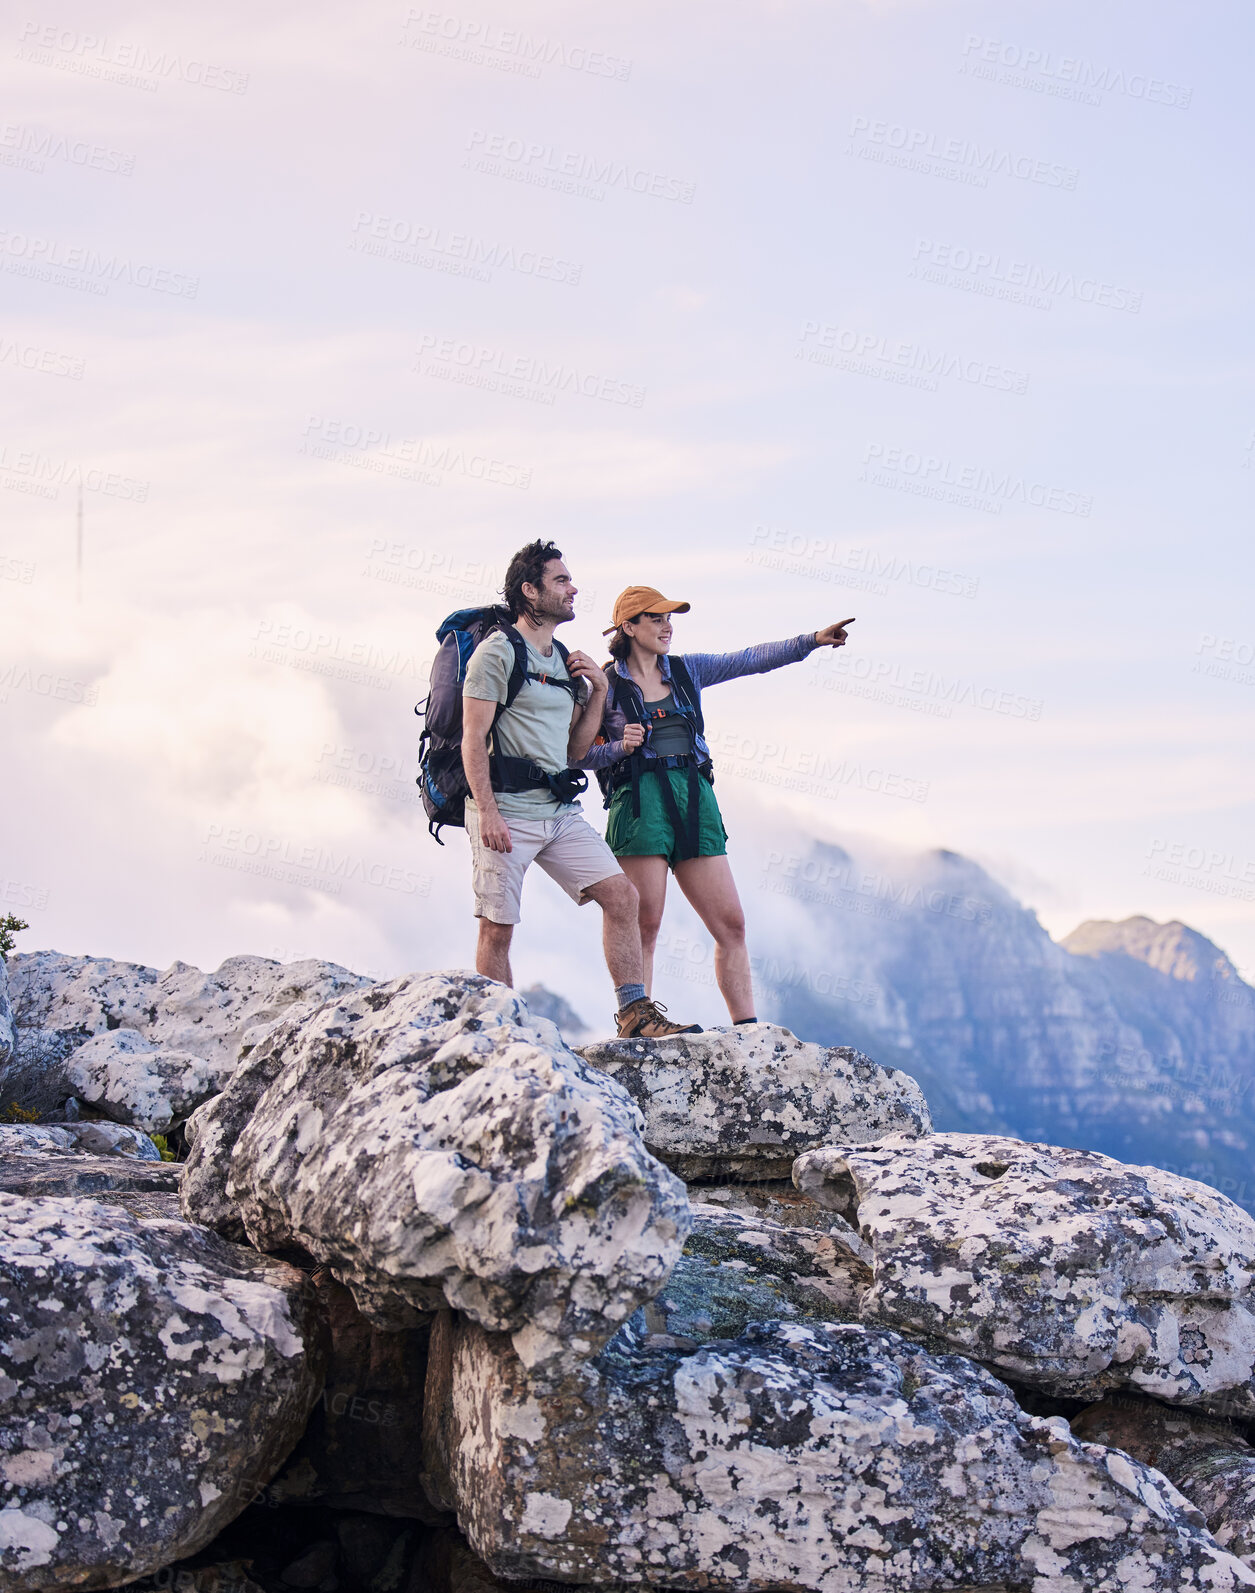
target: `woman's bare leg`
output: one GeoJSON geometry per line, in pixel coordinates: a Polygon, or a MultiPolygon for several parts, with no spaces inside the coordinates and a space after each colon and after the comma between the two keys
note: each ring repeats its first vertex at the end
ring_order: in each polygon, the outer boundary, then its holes
{"type": "MultiPolygon", "coordinates": [[[[745,934],[745,917],[726,855],[694,858],[677,864],[675,870],[677,884],[714,939],[716,981],[734,1022],[755,1016],[752,978],[745,934]]],[[[644,898],[642,893],[642,916],[644,912],[644,898]]]]}
{"type": "Polygon", "coordinates": [[[643,978],[647,994],[652,994],[654,952],[661,926],[666,898],[668,867],[667,860],[661,856],[624,856],[617,860],[640,896],[639,919],[644,970],[643,978]]]}

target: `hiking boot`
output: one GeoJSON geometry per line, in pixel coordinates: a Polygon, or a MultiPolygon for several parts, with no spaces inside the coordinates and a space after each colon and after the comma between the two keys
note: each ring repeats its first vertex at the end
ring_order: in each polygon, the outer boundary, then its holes
{"type": "Polygon", "coordinates": [[[664,1015],[667,1009],[644,996],[630,1003],[615,1014],[618,1039],[661,1039],[681,1034],[702,1032],[701,1026],[695,1024],[685,1025],[669,1021],[664,1015]]]}

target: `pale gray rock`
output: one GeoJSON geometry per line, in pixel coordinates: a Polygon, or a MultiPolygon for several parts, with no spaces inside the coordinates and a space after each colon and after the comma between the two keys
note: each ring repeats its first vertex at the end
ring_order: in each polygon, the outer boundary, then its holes
{"type": "Polygon", "coordinates": [[[226,1232],[242,1232],[263,1251],[299,1246],[330,1267],[376,1326],[399,1328],[448,1303],[494,1331],[506,1331],[529,1366],[593,1354],[633,1310],[657,1292],[679,1255],[690,1220],[685,1188],[643,1147],[639,1114],[624,1092],[569,1051],[551,1023],[531,1016],[517,994],[476,974],[416,974],[333,1000],[311,1015],[280,1020],[247,1058],[223,1093],[189,1120],[190,1155],[182,1191],[185,1215],[226,1232]]]}
{"type": "Polygon", "coordinates": [[[583,1047],[580,1054],[623,1086],[644,1114],[647,1148],[687,1180],[787,1178],[794,1158],[806,1150],[833,1143],[863,1143],[895,1133],[927,1134],[932,1130],[928,1107],[915,1081],[901,1071],[883,1068],[849,1046],[826,1047],[806,1042],[776,1025],[761,1023],[736,1029],[677,1035],[665,1040],[615,1040],[583,1047]]]}
{"type": "Polygon", "coordinates": [[[182,1166],[178,1164],[112,1155],[95,1155],[80,1151],[59,1153],[45,1149],[34,1154],[7,1154],[0,1157],[0,1190],[33,1198],[72,1196],[100,1197],[111,1191],[156,1192],[177,1192],[182,1166]]]}
{"type": "Polygon", "coordinates": [[[1232,1425],[1191,1412],[1166,1407],[1136,1395],[1120,1393],[1086,1408],[1070,1423],[1076,1437],[1120,1449],[1165,1474],[1183,1494],[1200,1509],[1217,1544],[1255,1569],[1255,1452],[1245,1437],[1232,1425]]]}
{"type": "Polygon", "coordinates": [[[116,1032],[136,1033],[164,1054],[196,1058],[215,1078],[225,1079],[270,1023],[289,1009],[310,1010],[339,991],[361,988],[371,982],[333,963],[312,959],[286,965],[256,956],[231,957],[209,975],[181,961],[162,971],[128,962],[43,951],[13,956],[9,968],[19,1050],[7,1065],[0,1061],[0,1100],[12,1099],[46,1118],[58,1115],[63,1102],[76,1091],[66,1072],[66,1060],[94,1037],[116,1032]]]}
{"type": "Polygon", "coordinates": [[[0,1194],[0,1300],[7,1328],[0,1344],[0,1475],[5,1485],[0,1517],[0,1581],[7,1591],[110,1587],[152,1572],[206,1545],[272,1475],[299,1435],[321,1384],[322,1330],[309,1285],[297,1270],[180,1221],[139,1221],[122,1210],[87,1200],[28,1200],[0,1194]]]}
{"type": "Polygon", "coordinates": [[[149,1136],[134,1128],[110,1121],[85,1119],[57,1124],[0,1124],[0,1156],[10,1155],[61,1154],[77,1151],[95,1155],[112,1155],[150,1161],[161,1161],[160,1151],[149,1136]]]}
{"type": "Polygon", "coordinates": [[[925,1139],[892,1138],[871,1146],[845,1146],[807,1153],[794,1166],[794,1183],[856,1226],[871,1250],[875,1278],[860,1307],[864,1319],[928,1336],[1018,1380],[1064,1396],[1097,1398],[1110,1389],[1130,1386],[1167,1403],[1255,1416],[1255,1219],[1211,1188],[1150,1167],[1130,1167],[1102,1155],[984,1135],[942,1134],[925,1139]]]}
{"type": "Polygon", "coordinates": [[[627,1328],[578,1372],[557,1383],[529,1375],[506,1340],[457,1317],[442,1317],[433,1330],[424,1433],[431,1487],[456,1513],[474,1551],[502,1578],[538,1576],[579,1583],[643,1582],[671,1589],[811,1590],[815,1593],[915,1593],[929,1589],[1013,1589],[1036,1593],[1176,1593],[1255,1586],[1255,1574],[1210,1540],[1198,1511],[1162,1476],[1121,1453],[1074,1440],[1062,1418],[1031,1417],[993,1376],[959,1356],[933,1356],[892,1333],[858,1324],[761,1322],[737,1337],[691,1350],[641,1342],[627,1328]]]}
{"type": "Polygon", "coordinates": [[[341,991],[368,986],[371,981],[331,962],[313,959],[287,964],[249,954],[228,958],[211,974],[179,961],[163,971],[110,959],[66,956],[49,950],[12,957],[10,969],[19,1024],[27,1027],[84,1029],[90,1035],[118,1028],[134,1029],[159,1046],[188,1051],[207,1060],[230,1065],[266,1025],[295,1005],[313,1006],[341,991]]]}
{"type": "Polygon", "coordinates": [[[149,1133],[165,1133],[183,1121],[196,1107],[222,1090],[234,1070],[234,1061],[208,1061],[191,1053],[159,1048],[135,1030],[121,1028],[94,1036],[71,1055],[66,1063],[66,1076],[76,1095],[120,1123],[132,1125],[149,1133]]]}

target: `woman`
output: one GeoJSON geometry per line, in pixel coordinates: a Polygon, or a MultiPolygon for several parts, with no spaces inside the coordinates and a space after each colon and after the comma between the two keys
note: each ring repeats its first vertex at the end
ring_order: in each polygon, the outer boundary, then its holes
{"type": "Polygon", "coordinates": [[[654,588],[630,587],[616,599],[610,630],[609,694],[600,737],[581,764],[596,771],[610,810],[606,840],[638,892],[646,988],[652,985],[653,957],[665,905],[668,869],[714,939],[716,980],[735,1025],[756,1022],[743,910],[726,856],[727,837],[713,789],[713,774],[701,710],[701,688],[746,675],[770,671],[805,658],[819,646],[844,646],[849,620],[785,641],[758,645],[735,653],[671,655],[672,614],[689,612],[691,604],[668,600],[654,588]]]}

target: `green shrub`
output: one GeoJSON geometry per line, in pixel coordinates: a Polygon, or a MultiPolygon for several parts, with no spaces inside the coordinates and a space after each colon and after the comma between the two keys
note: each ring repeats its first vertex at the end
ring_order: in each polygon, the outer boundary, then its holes
{"type": "Polygon", "coordinates": [[[15,915],[10,913],[0,920],[0,958],[6,958],[14,947],[16,934],[29,928],[29,924],[15,915]]]}
{"type": "Polygon", "coordinates": [[[38,1111],[22,1107],[17,1101],[12,1101],[7,1111],[0,1112],[0,1122],[12,1124],[32,1124],[41,1121],[38,1111]]]}

